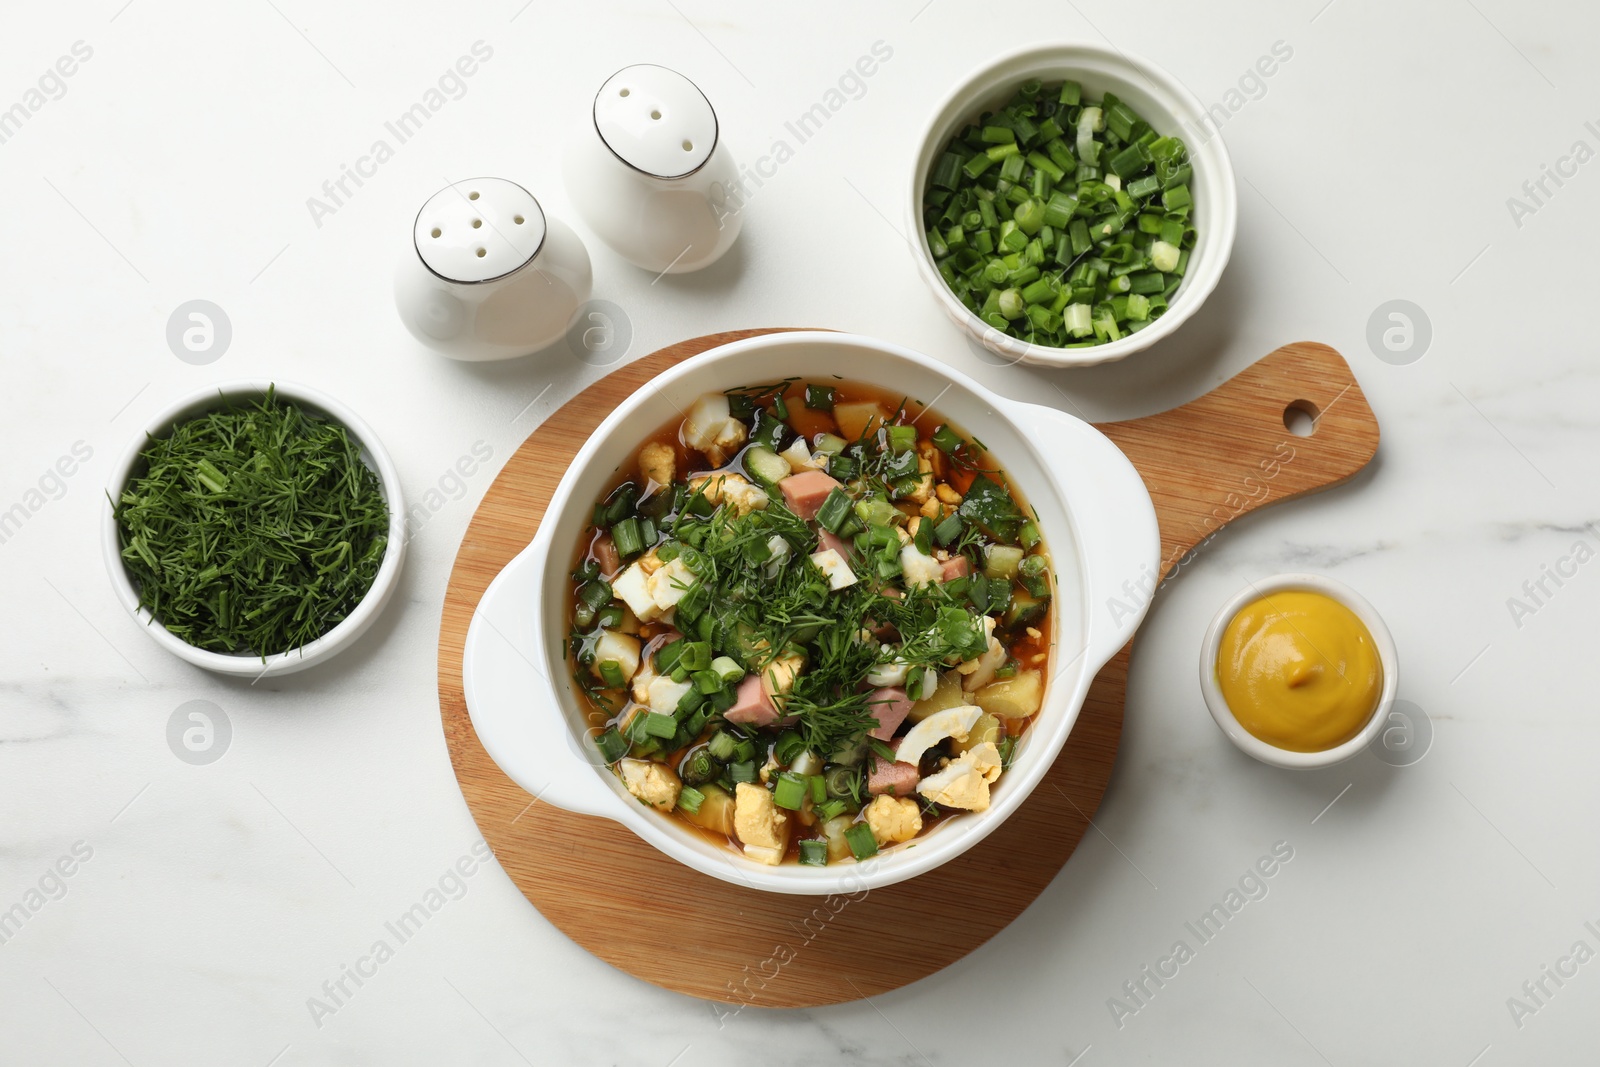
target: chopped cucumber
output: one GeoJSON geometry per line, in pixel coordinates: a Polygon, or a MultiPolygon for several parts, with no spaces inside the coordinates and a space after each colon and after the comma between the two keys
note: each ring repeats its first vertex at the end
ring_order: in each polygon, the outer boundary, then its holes
{"type": "Polygon", "coordinates": [[[848,442],[843,438],[834,434],[824,433],[819,435],[815,443],[812,447],[814,453],[825,453],[836,454],[841,452],[848,446],[848,442]]]}
{"type": "Polygon", "coordinates": [[[984,574],[987,578],[1010,580],[1016,576],[1023,556],[1023,551],[1020,547],[1000,545],[990,545],[985,548],[984,574]]]}
{"type": "Polygon", "coordinates": [[[762,445],[755,445],[746,450],[743,457],[744,468],[756,479],[765,485],[775,485],[792,473],[789,463],[770,448],[762,445]]]}
{"type": "Polygon", "coordinates": [[[1020,590],[1015,590],[1011,604],[1005,613],[1004,624],[1008,627],[1019,627],[1033,624],[1043,617],[1049,605],[1049,596],[1038,597],[1020,590]]]}

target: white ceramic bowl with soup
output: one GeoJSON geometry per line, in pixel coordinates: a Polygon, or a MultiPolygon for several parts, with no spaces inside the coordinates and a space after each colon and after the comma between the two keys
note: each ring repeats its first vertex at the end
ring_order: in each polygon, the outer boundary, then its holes
{"type": "Polygon", "coordinates": [[[844,333],[789,332],[743,340],[693,357],[653,380],[616,408],[579,451],[553,494],[535,538],[493,581],[474,613],[464,650],[463,683],[472,723],[487,752],[515,782],[545,803],[617,821],[666,854],[712,877],[769,891],[820,895],[888,885],[931,870],[974,846],[1020,806],[1048,771],[1069,736],[1095,674],[1132,636],[1144,613],[1111,610],[1124,582],[1157,568],[1160,537],[1152,501],[1137,471],[1117,447],[1089,424],[1053,408],[1009,400],[927,356],[886,342],[844,333]],[[569,576],[579,539],[591,521],[595,495],[635,453],[645,435],[690,407],[699,396],[797,374],[821,379],[833,376],[923,400],[984,444],[1034,510],[1054,567],[1057,594],[1050,614],[1053,646],[1043,707],[1020,743],[1013,764],[995,785],[989,809],[943,820],[911,847],[898,847],[863,862],[847,861],[822,867],[760,864],[633,799],[599,755],[573,684],[566,648],[569,576]]]}

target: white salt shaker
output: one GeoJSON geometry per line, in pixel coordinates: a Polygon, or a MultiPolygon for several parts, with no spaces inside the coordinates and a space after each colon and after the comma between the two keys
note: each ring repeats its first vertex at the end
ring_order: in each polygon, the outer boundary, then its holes
{"type": "Polygon", "coordinates": [[[688,78],[663,66],[641,64],[621,69],[601,86],[590,113],[577,126],[564,153],[563,168],[568,196],[582,219],[608,246],[633,264],[655,273],[684,273],[701,269],[717,261],[735,242],[742,224],[738,168],[722,139],[716,114],[707,98],[688,78]]]}
{"type": "Polygon", "coordinates": [[[416,217],[409,249],[401,258],[393,286],[400,319],[420,342],[451,358],[468,362],[515,358],[542,349],[563,336],[574,313],[591,296],[592,270],[588,254],[577,234],[558,220],[547,215],[530,192],[510,180],[484,177],[454,183],[428,199],[416,217]]]}

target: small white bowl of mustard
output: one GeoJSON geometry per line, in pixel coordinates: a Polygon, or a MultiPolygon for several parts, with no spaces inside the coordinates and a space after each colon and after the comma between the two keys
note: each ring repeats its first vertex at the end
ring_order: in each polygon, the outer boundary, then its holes
{"type": "Polygon", "coordinates": [[[1371,604],[1348,586],[1317,574],[1289,573],[1250,583],[1222,605],[1205,634],[1199,664],[1200,685],[1207,705],[1220,730],[1242,751],[1267,764],[1292,769],[1318,768],[1341,763],[1368,746],[1381,729],[1398,688],[1397,651],[1388,628],[1371,604]]]}

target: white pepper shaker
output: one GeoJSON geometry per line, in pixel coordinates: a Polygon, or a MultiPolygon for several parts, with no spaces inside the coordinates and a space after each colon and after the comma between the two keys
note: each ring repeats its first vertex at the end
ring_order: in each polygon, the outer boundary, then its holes
{"type": "Polygon", "coordinates": [[[588,253],[572,229],[546,213],[533,195],[520,185],[507,179],[483,177],[453,183],[427,200],[415,219],[410,245],[396,271],[394,290],[397,309],[404,324],[420,342],[450,358],[466,361],[513,359],[543,349],[563,336],[574,312],[591,296],[592,271],[588,253]]]}
{"type": "Polygon", "coordinates": [[[741,229],[743,203],[737,166],[724,142],[717,116],[706,96],[684,75],[655,64],[638,64],[619,71],[602,85],[588,114],[577,124],[562,162],[568,196],[583,221],[613,250],[635,265],[655,273],[686,273],[712,265],[732,246],[741,229]]]}

